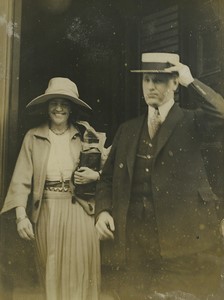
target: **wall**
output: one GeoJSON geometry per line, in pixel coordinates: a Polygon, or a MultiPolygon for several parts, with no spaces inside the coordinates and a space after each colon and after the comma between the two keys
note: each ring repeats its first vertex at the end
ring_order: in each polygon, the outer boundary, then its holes
{"type": "MultiPolygon", "coordinates": [[[[15,130],[17,130],[18,98],[18,85],[19,63],[20,29],[21,5],[21,1],[7,0],[2,0],[0,3],[0,81],[0,161],[0,206],[1,206],[4,198],[8,182],[10,178],[14,159],[13,152],[15,154],[12,149],[16,147],[17,144],[15,130]],[[11,137],[15,137],[12,140],[11,137]]],[[[7,267],[11,262],[5,255],[5,246],[7,227],[5,222],[1,217],[0,222],[0,241],[1,245],[0,250],[0,259],[1,263],[0,268],[0,299],[6,299],[10,298],[11,281],[9,279],[6,271],[7,267]]]]}

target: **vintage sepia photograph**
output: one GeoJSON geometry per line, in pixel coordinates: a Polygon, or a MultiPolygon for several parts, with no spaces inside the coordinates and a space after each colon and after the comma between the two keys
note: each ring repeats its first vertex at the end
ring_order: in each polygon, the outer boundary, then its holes
{"type": "Polygon", "coordinates": [[[0,0],[0,300],[224,300],[224,7],[224,0],[0,0]]]}

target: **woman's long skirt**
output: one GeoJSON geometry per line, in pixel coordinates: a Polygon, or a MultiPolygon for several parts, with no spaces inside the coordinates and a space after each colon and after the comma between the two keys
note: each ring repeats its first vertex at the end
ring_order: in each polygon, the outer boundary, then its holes
{"type": "Polygon", "coordinates": [[[36,232],[37,254],[40,268],[40,272],[44,281],[46,297],[47,300],[95,300],[99,299],[100,281],[100,260],[99,241],[94,224],[94,217],[87,214],[78,203],[72,204],[71,197],[71,193],[67,192],[61,192],[45,191],[44,198],[42,203],[40,215],[36,227],[36,232]]]}

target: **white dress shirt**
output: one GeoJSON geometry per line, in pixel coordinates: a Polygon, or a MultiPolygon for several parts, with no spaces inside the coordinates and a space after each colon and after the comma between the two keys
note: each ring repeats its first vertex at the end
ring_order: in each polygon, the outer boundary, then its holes
{"type": "MultiPolygon", "coordinates": [[[[158,110],[159,110],[161,125],[164,122],[170,110],[174,104],[174,99],[170,99],[170,100],[166,102],[160,106],[158,106],[158,110]]],[[[148,126],[150,126],[150,120],[153,116],[155,111],[155,108],[152,106],[148,105],[148,126]]]]}

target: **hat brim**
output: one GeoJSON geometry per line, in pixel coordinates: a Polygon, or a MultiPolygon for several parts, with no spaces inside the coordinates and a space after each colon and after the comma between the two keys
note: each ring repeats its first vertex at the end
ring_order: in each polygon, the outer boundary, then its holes
{"type": "Polygon", "coordinates": [[[174,66],[174,64],[167,61],[163,62],[158,62],[153,61],[147,62],[143,61],[145,62],[142,62],[141,69],[133,70],[131,70],[131,72],[142,73],[165,73],[170,74],[175,73],[177,72],[171,71],[169,69],[169,68],[174,66]]]}
{"type": "Polygon", "coordinates": [[[162,70],[130,70],[130,72],[135,73],[165,73],[169,74],[176,73],[172,71],[172,72],[170,71],[162,70]]]}
{"type": "Polygon", "coordinates": [[[73,103],[79,106],[84,107],[88,109],[92,110],[92,109],[87,103],[82,100],[78,98],[73,97],[69,95],[62,94],[56,93],[51,93],[47,94],[43,94],[35,98],[30,102],[26,105],[26,108],[35,106],[37,105],[46,103],[46,102],[56,98],[61,98],[70,100],[73,103]]]}

